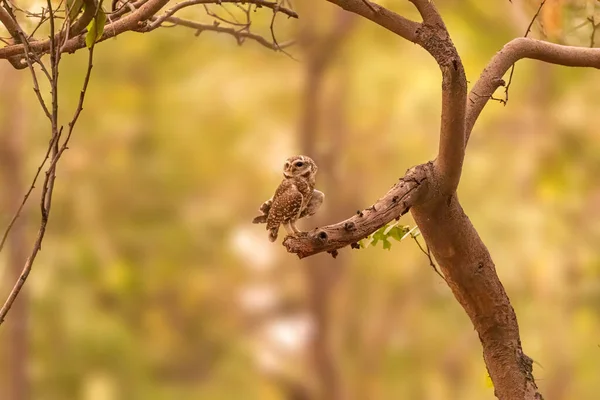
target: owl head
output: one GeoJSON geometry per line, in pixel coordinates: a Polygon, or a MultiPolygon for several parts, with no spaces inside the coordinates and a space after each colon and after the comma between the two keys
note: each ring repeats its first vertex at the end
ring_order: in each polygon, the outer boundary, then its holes
{"type": "Polygon", "coordinates": [[[314,161],[309,157],[302,155],[296,155],[288,158],[284,165],[283,172],[285,177],[289,178],[301,176],[301,177],[308,178],[315,175],[318,169],[314,161]]]}

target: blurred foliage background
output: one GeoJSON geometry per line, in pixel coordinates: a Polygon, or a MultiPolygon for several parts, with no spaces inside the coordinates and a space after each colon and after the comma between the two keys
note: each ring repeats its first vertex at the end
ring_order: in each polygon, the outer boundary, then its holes
{"type": "MultiPolygon", "coordinates": [[[[280,181],[282,161],[291,154],[307,153],[321,165],[316,186],[327,194],[326,204],[316,217],[299,223],[306,229],[342,219],[374,202],[410,167],[435,157],[438,139],[441,79],[436,63],[424,50],[362,19],[346,16],[324,1],[296,1],[301,20],[278,20],[279,39],[300,37],[300,44],[288,50],[296,60],[250,41],[239,47],[231,37],[205,32],[197,38],[185,28],[161,29],[146,35],[127,33],[98,45],[87,100],[69,149],[59,166],[54,206],[46,239],[23,294],[0,331],[0,398],[13,400],[222,399],[493,399],[477,335],[447,286],[431,269],[414,241],[396,242],[390,251],[370,247],[360,250],[343,249],[336,260],[324,254],[300,261],[278,244],[271,244],[263,227],[249,223],[280,181]]],[[[571,69],[523,60],[516,67],[507,106],[490,101],[477,124],[468,148],[459,195],[466,211],[489,248],[519,320],[524,351],[536,361],[534,375],[546,399],[595,399],[600,389],[600,187],[597,178],[600,173],[600,73],[590,69],[571,69]]],[[[28,70],[14,71],[7,62],[0,64],[0,221],[5,228],[48,147],[49,127],[34,96],[28,70]]],[[[491,56],[509,40],[522,35],[540,2],[451,0],[438,3],[473,84],[491,56]]],[[[548,0],[532,36],[589,47],[596,1],[548,0]]],[[[1,295],[4,300],[32,244],[40,220],[35,191],[6,251],[0,257],[1,295]]],[[[61,71],[60,104],[66,119],[75,108],[87,58],[85,50],[64,57],[61,71]]],[[[414,19],[418,17],[408,2],[387,0],[380,3],[414,19]]],[[[254,23],[268,38],[271,14],[260,9],[254,23]]]]}

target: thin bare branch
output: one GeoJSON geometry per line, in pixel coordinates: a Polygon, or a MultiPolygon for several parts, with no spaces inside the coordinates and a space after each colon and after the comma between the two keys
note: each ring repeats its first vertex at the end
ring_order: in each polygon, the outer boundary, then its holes
{"type": "Polygon", "coordinates": [[[445,278],[437,268],[432,258],[431,253],[429,249],[426,244],[427,250],[425,250],[419,241],[417,236],[411,234],[411,237],[415,242],[422,253],[428,258],[429,264],[437,275],[441,277],[445,282],[446,280],[445,278]]]}
{"type": "Polygon", "coordinates": [[[587,19],[590,22],[592,29],[590,36],[590,47],[593,48],[595,47],[595,37],[597,29],[600,27],[600,22],[596,23],[594,16],[592,16],[587,19]]]}
{"type": "Polygon", "coordinates": [[[182,9],[192,6],[202,4],[212,4],[231,3],[250,4],[254,4],[259,7],[271,8],[275,12],[280,12],[294,18],[298,18],[298,14],[292,10],[283,7],[279,7],[278,2],[262,0],[186,0],[179,3],[167,10],[161,15],[154,19],[149,29],[154,29],[153,25],[159,25],[167,18],[173,15],[182,9]]]}
{"type": "Polygon", "coordinates": [[[274,50],[291,46],[294,42],[292,41],[276,45],[265,38],[259,35],[249,32],[228,27],[223,27],[215,24],[211,25],[206,24],[202,24],[192,21],[172,16],[165,19],[165,21],[180,26],[191,28],[196,30],[196,36],[205,31],[209,31],[227,34],[233,36],[236,40],[238,44],[242,44],[247,39],[253,40],[267,48],[274,50]]]}
{"type": "Polygon", "coordinates": [[[600,49],[594,48],[585,48],[555,44],[530,38],[517,38],[505,45],[491,60],[470,92],[466,118],[466,135],[468,140],[474,125],[481,112],[496,89],[503,84],[502,77],[514,63],[522,59],[533,59],[553,64],[574,67],[585,67],[600,68],[600,49]]]}
{"type": "MultiPolygon", "coordinates": [[[[31,271],[34,260],[41,249],[52,205],[52,198],[56,175],[56,166],[63,153],[67,148],[75,125],[83,108],[84,101],[93,65],[93,53],[95,44],[89,49],[88,66],[83,83],[77,108],[68,126],[68,132],[64,141],[60,144],[63,127],[58,128],[58,69],[61,58],[61,49],[68,38],[68,27],[64,23],[60,33],[56,34],[52,8],[50,0],[48,0],[48,8],[50,15],[50,40],[51,62],[50,84],[51,88],[52,106],[50,115],[52,136],[46,154],[23,201],[8,227],[0,243],[0,252],[14,223],[19,216],[36,183],[42,169],[49,157],[51,157],[51,161],[45,173],[40,200],[41,219],[39,230],[30,255],[25,263],[18,279],[0,310],[0,325],[4,322],[5,318],[21,291],[31,271]],[[56,39],[63,37],[62,42],[56,39]]],[[[24,40],[24,44],[28,45],[27,39],[21,34],[24,40]]],[[[31,60],[28,56],[27,60],[32,69],[31,60]]]]}
{"type": "MultiPolygon", "coordinates": [[[[98,40],[98,42],[106,40],[127,31],[137,31],[146,32],[154,29],[180,9],[197,4],[215,4],[224,3],[247,4],[253,4],[259,7],[263,7],[273,9],[277,6],[276,2],[264,0],[189,0],[179,3],[172,8],[166,11],[163,15],[153,18],[157,12],[168,3],[169,0],[149,0],[144,2],[137,2],[133,4],[140,4],[136,10],[106,25],[103,34],[98,40]],[[152,20],[150,27],[146,26],[148,20],[152,20]]],[[[71,53],[77,50],[85,47],[85,34],[80,34],[76,36],[68,39],[61,48],[61,52],[66,52],[71,53]]],[[[26,49],[23,44],[15,44],[0,48],[0,59],[7,59],[14,56],[22,55],[26,49]]],[[[49,40],[31,42],[30,47],[33,52],[40,54],[46,53],[50,50],[51,44],[49,40]]],[[[279,6],[278,11],[291,17],[296,18],[299,16],[293,10],[279,6]]]]}
{"type": "MultiPolygon", "coordinates": [[[[508,81],[505,86],[505,95],[504,99],[499,101],[504,105],[508,104],[509,97],[509,91],[512,81],[516,64],[512,64],[511,68],[508,81]]],[[[531,31],[531,29],[541,12],[542,9],[546,2],[546,0],[542,0],[536,12],[532,18],[525,32],[524,37],[528,37],[528,35],[531,31]]],[[[491,99],[495,99],[492,96],[491,99]]]]}

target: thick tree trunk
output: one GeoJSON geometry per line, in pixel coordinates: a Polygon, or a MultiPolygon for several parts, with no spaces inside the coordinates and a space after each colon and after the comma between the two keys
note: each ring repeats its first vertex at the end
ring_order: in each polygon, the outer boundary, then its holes
{"type": "Polygon", "coordinates": [[[495,266],[486,247],[460,205],[456,193],[441,201],[437,199],[426,204],[413,207],[411,212],[428,245],[439,264],[453,293],[467,313],[479,335],[483,348],[483,354],[490,376],[495,384],[495,394],[500,399],[520,399],[533,400],[542,398],[538,392],[532,373],[532,360],[523,353],[520,340],[517,318],[506,293],[496,273],[495,266]]]}

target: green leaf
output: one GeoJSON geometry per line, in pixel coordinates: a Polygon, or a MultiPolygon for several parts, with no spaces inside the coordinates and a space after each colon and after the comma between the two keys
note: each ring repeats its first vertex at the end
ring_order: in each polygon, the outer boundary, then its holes
{"type": "Polygon", "coordinates": [[[383,248],[384,249],[391,250],[392,243],[386,237],[382,240],[383,248]]]}
{"type": "Polygon", "coordinates": [[[384,240],[386,237],[384,233],[384,232],[386,228],[385,226],[375,231],[377,232],[373,233],[373,240],[371,244],[374,246],[381,240],[384,240]]]}
{"type": "Polygon", "coordinates": [[[391,223],[387,225],[386,226],[384,231],[383,232],[384,235],[388,235],[391,230],[398,224],[398,221],[391,223]]]}
{"type": "Polygon", "coordinates": [[[70,21],[73,22],[82,9],[83,5],[83,0],[67,0],[67,8],[69,11],[68,16],[70,21]]]}
{"type": "Polygon", "coordinates": [[[389,231],[388,236],[398,241],[401,241],[406,232],[410,229],[408,226],[404,226],[398,227],[400,226],[395,226],[394,228],[389,231]]]}
{"type": "Polygon", "coordinates": [[[100,6],[95,16],[87,27],[88,31],[85,39],[87,48],[91,48],[102,35],[104,30],[104,26],[106,22],[106,14],[100,6]]]}

